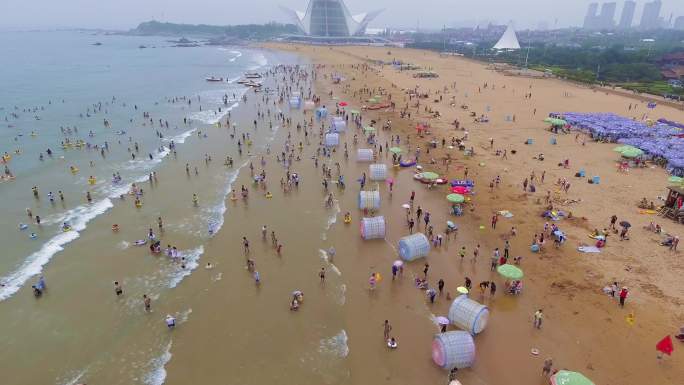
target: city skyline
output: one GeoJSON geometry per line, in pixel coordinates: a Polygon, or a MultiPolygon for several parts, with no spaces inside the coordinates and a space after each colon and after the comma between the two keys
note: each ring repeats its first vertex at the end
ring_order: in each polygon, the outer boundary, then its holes
{"type": "MultiPolygon", "coordinates": [[[[178,0],[153,0],[143,3],[132,0],[121,0],[115,3],[102,3],[96,13],[92,13],[84,0],[63,0],[59,2],[40,0],[29,2],[18,0],[6,0],[0,3],[0,30],[19,30],[65,28],[95,28],[124,30],[133,28],[143,21],[154,20],[177,23],[221,25],[278,22],[290,22],[291,18],[282,12],[280,5],[292,9],[304,9],[308,5],[308,0],[261,0],[258,5],[260,12],[252,12],[244,7],[243,3],[235,0],[199,0],[189,3],[178,0]]],[[[580,0],[569,2],[558,0],[519,0],[514,7],[507,0],[484,0],[463,8],[464,0],[424,0],[418,8],[413,3],[384,0],[377,0],[370,4],[361,0],[346,0],[347,7],[354,10],[385,9],[369,26],[370,28],[421,29],[438,29],[442,27],[483,27],[490,23],[505,25],[512,21],[518,29],[581,27],[589,4],[597,0],[580,0]],[[434,12],[435,9],[458,10],[458,12],[434,12]]],[[[684,14],[675,0],[664,0],[659,14],[666,21],[675,20],[684,14]]],[[[612,19],[615,28],[620,25],[625,1],[617,1],[616,10],[606,9],[605,20],[614,12],[612,19]]],[[[645,1],[637,1],[632,26],[638,25],[643,17],[645,1]]]]}

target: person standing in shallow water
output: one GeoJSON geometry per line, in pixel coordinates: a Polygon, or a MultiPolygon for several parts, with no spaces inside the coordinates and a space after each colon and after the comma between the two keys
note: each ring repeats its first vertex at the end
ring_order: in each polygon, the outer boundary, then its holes
{"type": "Polygon", "coordinates": [[[115,294],[118,296],[116,297],[123,295],[123,290],[121,284],[117,281],[115,281],[114,284],[115,290],[115,294]]]}
{"type": "Polygon", "coordinates": [[[386,341],[390,338],[390,333],[392,329],[392,327],[388,320],[385,320],[383,326],[384,333],[383,336],[383,340],[386,341]]]}
{"type": "Polygon", "coordinates": [[[145,294],[143,295],[143,299],[144,307],[146,312],[151,312],[151,299],[145,294]]]}

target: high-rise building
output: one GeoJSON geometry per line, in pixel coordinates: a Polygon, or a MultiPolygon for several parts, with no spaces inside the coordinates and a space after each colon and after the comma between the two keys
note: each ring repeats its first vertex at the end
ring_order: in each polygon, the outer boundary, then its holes
{"type": "Polygon", "coordinates": [[[345,4],[342,0],[310,0],[305,12],[301,12],[288,9],[285,9],[299,28],[301,32],[307,35],[321,37],[343,37],[363,35],[369,22],[377,16],[381,11],[376,11],[352,16],[345,4]]]}
{"type": "Polygon", "coordinates": [[[586,15],[585,15],[583,27],[586,29],[592,29],[596,28],[596,23],[598,7],[598,3],[590,3],[588,7],[586,15]]]}
{"type": "Polygon", "coordinates": [[[660,27],[660,13],[662,6],[662,2],[659,0],[655,0],[650,2],[649,2],[644,5],[643,13],[641,18],[640,27],[642,29],[655,29],[660,27]]]}
{"type": "Polygon", "coordinates": [[[601,11],[599,17],[599,29],[613,29],[615,26],[615,15],[617,6],[616,2],[607,2],[602,4],[601,11]]]}
{"type": "Polygon", "coordinates": [[[677,30],[684,30],[684,16],[680,16],[676,18],[674,22],[673,28],[677,30]]]}
{"type": "Polygon", "coordinates": [[[628,0],[624,3],[623,7],[620,20],[617,28],[623,29],[627,29],[631,28],[633,21],[636,8],[636,2],[632,0],[628,0]]]}

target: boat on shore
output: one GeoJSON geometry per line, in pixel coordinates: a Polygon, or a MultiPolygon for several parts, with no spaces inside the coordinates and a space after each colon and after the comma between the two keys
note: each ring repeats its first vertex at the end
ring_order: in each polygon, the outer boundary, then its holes
{"type": "Polygon", "coordinates": [[[249,87],[253,87],[258,88],[262,86],[262,84],[263,83],[252,80],[246,79],[242,79],[236,82],[239,84],[241,84],[249,87]]]}
{"type": "Polygon", "coordinates": [[[261,79],[262,77],[262,75],[256,72],[248,72],[244,75],[246,79],[261,79]]]}
{"type": "Polygon", "coordinates": [[[206,77],[205,80],[209,82],[223,82],[224,80],[224,78],[223,77],[219,77],[209,76],[211,77],[206,77]]]}

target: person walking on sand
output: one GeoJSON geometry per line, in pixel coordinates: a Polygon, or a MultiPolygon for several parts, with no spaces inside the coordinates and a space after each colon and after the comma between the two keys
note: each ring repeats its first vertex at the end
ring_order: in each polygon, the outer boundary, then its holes
{"type": "Polygon", "coordinates": [[[383,326],[383,341],[387,341],[390,337],[390,332],[392,331],[392,327],[388,320],[385,320],[383,326]]]}
{"type": "Polygon", "coordinates": [[[145,294],[143,295],[143,299],[144,307],[146,312],[151,312],[151,299],[145,294]]]}
{"type": "Polygon", "coordinates": [[[321,284],[323,284],[325,280],[325,268],[323,267],[321,267],[321,269],[319,273],[319,276],[321,284]]]}
{"type": "Polygon", "coordinates": [[[618,217],[616,215],[612,215],[610,219],[610,228],[614,230],[616,230],[615,224],[616,224],[618,217]]]}
{"type": "Polygon", "coordinates": [[[440,278],[438,282],[438,288],[440,297],[441,296],[444,288],[445,284],[444,280],[440,278]]]}
{"type": "Polygon", "coordinates": [[[430,267],[428,263],[425,263],[424,266],[424,271],[423,269],[424,274],[424,278],[427,279],[429,268],[430,267]]]}
{"type": "Polygon", "coordinates": [[[498,220],[498,215],[496,214],[495,213],[492,217],[491,221],[491,225],[492,229],[496,229],[496,225],[498,220]]]}
{"type": "Polygon", "coordinates": [[[491,281],[490,284],[490,297],[494,297],[496,290],[496,285],[494,281],[491,281]]]}
{"type": "Polygon", "coordinates": [[[533,318],[533,326],[538,329],[540,329],[542,324],[543,318],[543,313],[542,309],[539,309],[534,313],[533,318]]]}
{"type": "Polygon", "coordinates": [[[413,232],[413,228],[415,223],[412,217],[411,219],[410,217],[408,225],[409,227],[409,231],[411,235],[413,232]]]}
{"type": "Polygon", "coordinates": [[[507,261],[509,257],[510,242],[507,240],[506,239],[504,246],[504,257],[507,261]]]}
{"type": "Polygon", "coordinates": [[[619,294],[619,301],[620,307],[624,308],[625,301],[629,293],[628,288],[623,286],[619,294]]]}
{"type": "Polygon", "coordinates": [[[553,365],[553,361],[551,357],[550,357],[546,359],[545,360],[543,364],[542,375],[548,377],[550,376],[553,365]]]}
{"type": "Polygon", "coordinates": [[[496,269],[500,256],[499,250],[497,247],[492,254],[490,270],[493,271],[496,269]]]}

